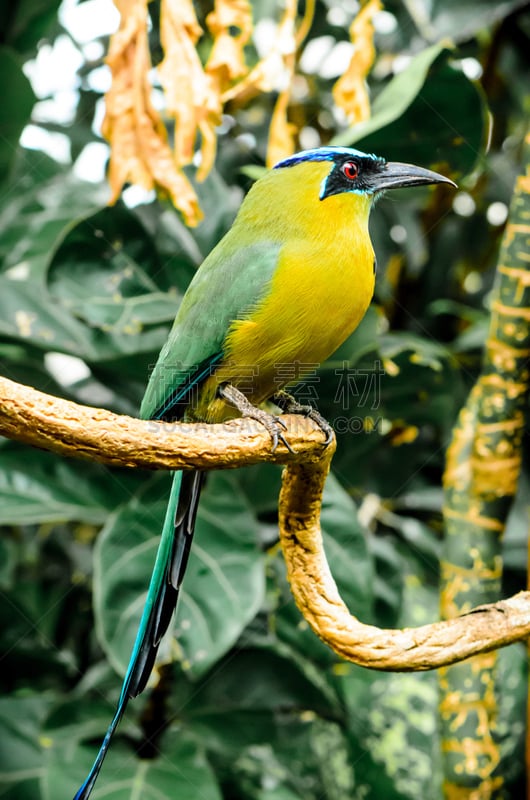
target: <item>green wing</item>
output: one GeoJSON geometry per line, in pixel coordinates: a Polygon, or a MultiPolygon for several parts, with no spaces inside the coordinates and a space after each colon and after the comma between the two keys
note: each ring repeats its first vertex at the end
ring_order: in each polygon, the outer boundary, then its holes
{"type": "Polygon", "coordinates": [[[145,419],[162,417],[200,381],[209,374],[211,366],[221,360],[225,338],[232,322],[242,317],[266,295],[277,266],[281,244],[269,241],[238,246],[233,228],[209,255],[196,273],[183,299],[168,339],[161,352],[150,378],[141,407],[140,416],[145,419]]]}

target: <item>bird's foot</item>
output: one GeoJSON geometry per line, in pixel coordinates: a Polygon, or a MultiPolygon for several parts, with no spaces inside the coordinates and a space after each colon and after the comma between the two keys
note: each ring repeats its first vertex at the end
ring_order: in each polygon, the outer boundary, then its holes
{"type": "Polygon", "coordinates": [[[316,423],[325,436],[324,446],[327,447],[332,441],[334,436],[334,432],[332,427],[329,423],[316,409],[309,405],[300,404],[294,397],[287,392],[280,390],[271,397],[271,401],[281,409],[285,413],[302,415],[310,419],[316,423]]]}
{"type": "Polygon", "coordinates": [[[295,452],[285,438],[282,431],[287,428],[284,424],[278,417],[267,412],[253,405],[241,391],[231,384],[221,384],[218,389],[218,394],[220,398],[224,400],[239,411],[243,417],[249,418],[260,422],[266,429],[271,436],[272,444],[272,452],[276,451],[279,442],[282,442],[289,452],[294,453],[295,452]]]}

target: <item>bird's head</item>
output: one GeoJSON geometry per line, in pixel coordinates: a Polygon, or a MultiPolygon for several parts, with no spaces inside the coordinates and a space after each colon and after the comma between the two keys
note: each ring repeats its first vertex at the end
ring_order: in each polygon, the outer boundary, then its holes
{"type": "Polygon", "coordinates": [[[439,183],[445,183],[456,186],[453,181],[436,172],[410,164],[388,161],[372,154],[366,154],[353,148],[339,147],[323,147],[300,152],[281,161],[275,165],[274,170],[282,170],[296,167],[303,164],[322,164],[327,166],[320,184],[319,200],[323,201],[332,196],[348,193],[373,197],[389,189],[439,183]]]}
{"type": "Polygon", "coordinates": [[[239,212],[236,228],[238,236],[253,238],[257,229],[280,238],[294,235],[327,237],[336,236],[339,229],[351,233],[356,226],[361,235],[367,230],[369,214],[373,199],[389,189],[439,183],[455,184],[449,179],[433,171],[413,165],[391,161],[347,147],[323,147],[300,152],[281,161],[257,181],[248,194],[239,212]]]}

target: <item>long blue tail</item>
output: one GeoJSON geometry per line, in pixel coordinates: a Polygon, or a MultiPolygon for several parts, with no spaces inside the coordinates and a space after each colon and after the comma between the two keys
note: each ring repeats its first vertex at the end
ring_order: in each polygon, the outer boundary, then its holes
{"type": "Polygon", "coordinates": [[[93,765],[86,779],[76,794],[73,800],[87,800],[94,786],[114,733],[125,711],[128,701],[143,691],[153,668],[159,644],[170,623],[178,598],[179,591],[187,564],[192,540],[198,503],[203,480],[203,473],[196,471],[174,472],[173,481],[160,542],[139,628],[123,684],[115,715],[110,724],[93,765]]]}

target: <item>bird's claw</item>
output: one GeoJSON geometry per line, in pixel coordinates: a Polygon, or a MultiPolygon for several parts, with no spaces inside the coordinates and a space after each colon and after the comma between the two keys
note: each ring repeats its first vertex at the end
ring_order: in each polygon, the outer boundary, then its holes
{"type": "Polygon", "coordinates": [[[239,411],[243,417],[249,418],[258,421],[265,427],[271,438],[272,444],[272,452],[275,452],[280,441],[290,453],[294,454],[295,452],[286,439],[280,429],[287,430],[285,423],[277,416],[271,414],[264,410],[254,406],[242,392],[231,384],[221,384],[218,389],[219,396],[239,411]]]}
{"type": "Polygon", "coordinates": [[[293,396],[282,390],[278,392],[271,398],[272,402],[286,413],[297,414],[310,419],[316,423],[325,436],[324,447],[327,447],[332,441],[334,437],[334,430],[330,424],[316,409],[309,405],[300,404],[293,396]]]}
{"type": "Polygon", "coordinates": [[[333,440],[334,436],[334,432],[333,428],[330,424],[319,412],[312,408],[306,416],[317,424],[325,436],[324,447],[329,446],[333,440]]]}

